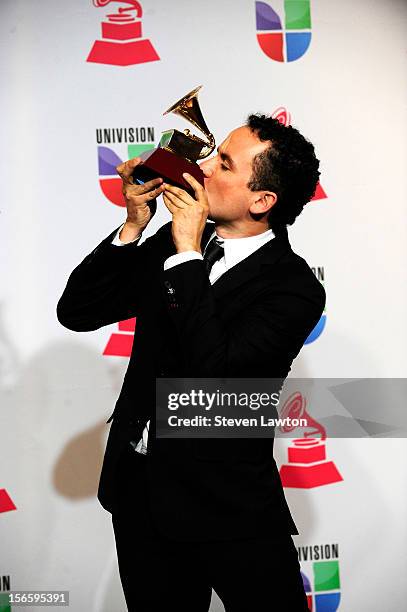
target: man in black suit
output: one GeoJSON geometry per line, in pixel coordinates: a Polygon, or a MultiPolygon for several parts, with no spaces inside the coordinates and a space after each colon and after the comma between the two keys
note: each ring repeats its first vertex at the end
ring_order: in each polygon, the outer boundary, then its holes
{"type": "Polygon", "coordinates": [[[129,610],[144,612],[151,610],[208,611],[213,587],[221,598],[227,612],[301,611],[308,610],[292,535],[298,533],[287,506],[273,454],[273,439],[163,439],[155,436],[155,380],[159,377],[213,377],[286,378],[305,340],[321,316],[326,294],[305,261],[292,251],[286,231],[315,192],[319,173],[313,146],[295,129],[266,116],[250,115],[247,124],[232,131],[219,147],[217,155],[200,164],[206,177],[204,188],[189,175],[185,176],[196,196],[155,179],[142,186],[133,184],[132,172],[140,160],[136,158],[118,166],[127,206],[127,221],[101,242],[72,273],[57,308],[59,322],[74,331],[90,331],[121,320],[137,317],[134,345],[120,396],[115,406],[97,495],[103,507],[112,513],[121,580],[129,610]],[[161,194],[173,220],[139,246],[139,238],[152,217],[151,204],[161,194]]]}

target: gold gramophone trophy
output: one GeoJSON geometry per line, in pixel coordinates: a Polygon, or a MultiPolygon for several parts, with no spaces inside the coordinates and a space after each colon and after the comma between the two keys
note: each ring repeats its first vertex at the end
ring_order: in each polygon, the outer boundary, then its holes
{"type": "Polygon", "coordinates": [[[182,116],[203,133],[207,141],[193,134],[187,129],[182,132],[176,129],[164,131],[158,147],[143,153],[139,156],[143,163],[137,166],[133,173],[133,177],[144,182],[157,177],[162,177],[164,181],[192,192],[191,186],[182,177],[182,173],[188,173],[203,185],[204,181],[204,174],[196,162],[210,155],[215,147],[215,139],[208,129],[199,106],[197,95],[202,86],[199,86],[175,103],[163,114],[174,113],[182,116]]]}

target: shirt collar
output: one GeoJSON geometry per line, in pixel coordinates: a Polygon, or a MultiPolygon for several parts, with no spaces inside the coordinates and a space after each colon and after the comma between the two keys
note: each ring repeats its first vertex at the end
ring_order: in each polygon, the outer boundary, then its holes
{"type": "Polygon", "coordinates": [[[224,257],[226,268],[229,269],[250,255],[262,246],[275,237],[275,235],[271,228],[260,234],[252,236],[240,238],[222,238],[217,235],[216,231],[213,232],[208,242],[212,240],[216,236],[217,241],[224,247],[224,257]]]}

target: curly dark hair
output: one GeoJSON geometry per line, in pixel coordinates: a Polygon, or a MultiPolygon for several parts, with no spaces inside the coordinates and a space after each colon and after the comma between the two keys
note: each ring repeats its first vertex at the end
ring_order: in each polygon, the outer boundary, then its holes
{"type": "Polygon", "coordinates": [[[320,174],[319,169],[319,161],[315,155],[314,146],[295,127],[282,125],[278,120],[268,116],[259,114],[251,114],[248,118],[246,124],[258,137],[262,141],[270,141],[270,146],[264,151],[255,156],[253,163],[253,172],[248,186],[251,191],[266,190],[275,192],[278,199],[270,211],[268,217],[269,225],[275,232],[293,223],[296,218],[314,195],[320,174]]]}

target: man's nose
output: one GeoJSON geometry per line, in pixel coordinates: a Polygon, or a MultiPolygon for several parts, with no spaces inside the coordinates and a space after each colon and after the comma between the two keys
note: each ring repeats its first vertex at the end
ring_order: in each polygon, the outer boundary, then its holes
{"type": "Polygon", "coordinates": [[[205,161],[200,163],[200,167],[204,174],[205,178],[209,178],[213,173],[213,168],[211,162],[213,160],[207,160],[205,161]]]}

